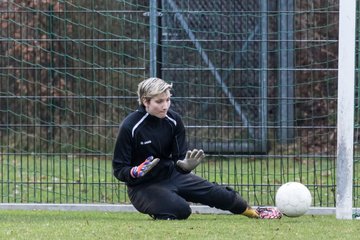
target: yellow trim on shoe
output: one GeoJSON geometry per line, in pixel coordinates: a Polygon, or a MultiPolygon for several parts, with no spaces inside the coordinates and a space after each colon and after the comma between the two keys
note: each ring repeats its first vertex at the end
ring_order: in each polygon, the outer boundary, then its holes
{"type": "Polygon", "coordinates": [[[250,218],[259,218],[259,215],[256,210],[253,209],[249,207],[245,208],[247,209],[241,214],[243,215],[250,218]]]}

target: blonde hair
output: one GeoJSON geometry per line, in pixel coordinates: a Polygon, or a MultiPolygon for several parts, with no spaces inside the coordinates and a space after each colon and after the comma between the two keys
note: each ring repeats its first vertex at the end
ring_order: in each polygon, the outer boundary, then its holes
{"type": "Polygon", "coordinates": [[[162,93],[166,92],[168,90],[170,91],[172,88],[172,84],[167,83],[163,80],[159,78],[148,78],[139,83],[137,92],[139,105],[143,105],[143,100],[149,100],[155,96],[162,93]]]}

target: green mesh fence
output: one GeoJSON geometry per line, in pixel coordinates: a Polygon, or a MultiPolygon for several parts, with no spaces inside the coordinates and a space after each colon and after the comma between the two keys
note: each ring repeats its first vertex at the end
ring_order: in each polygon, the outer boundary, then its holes
{"type": "MultiPolygon", "coordinates": [[[[188,0],[167,0],[157,1],[135,0],[110,1],[106,0],[32,1],[14,1],[0,2],[1,19],[0,74],[0,155],[1,202],[44,203],[128,203],[125,186],[113,178],[111,170],[112,151],[119,124],[124,117],[136,108],[136,85],[156,68],[158,76],[174,83],[173,108],[183,115],[190,147],[203,147],[208,155],[207,160],[195,172],[209,180],[228,185],[236,189],[253,205],[273,205],[276,189],[283,183],[289,181],[301,181],[309,187],[313,196],[313,206],[331,207],[335,206],[336,113],[338,13],[338,1],[312,1],[188,0]],[[151,22],[151,4],[156,4],[156,23],[151,22]],[[155,67],[150,50],[153,44],[157,45],[155,67]],[[155,27],[158,33],[154,38],[149,34],[155,27]]],[[[355,168],[355,181],[359,177],[355,168]]]]}
{"type": "Polygon", "coordinates": [[[1,70],[1,171],[2,187],[1,202],[126,202],[123,186],[112,178],[110,161],[114,142],[120,120],[136,106],[135,93],[137,82],[146,76],[148,33],[148,19],[142,15],[149,7],[136,1],[9,1],[1,4],[1,54],[0,58],[1,70]]]}

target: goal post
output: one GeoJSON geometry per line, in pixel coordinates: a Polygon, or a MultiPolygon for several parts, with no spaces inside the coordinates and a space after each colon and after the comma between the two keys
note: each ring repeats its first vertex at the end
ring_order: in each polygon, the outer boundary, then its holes
{"type": "Polygon", "coordinates": [[[355,33],[356,11],[356,0],[340,0],[339,11],[339,19],[338,72],[338,102],[337,125],[337,173],[336,208],[336,219],[352,219],[352,203],[353,199],[352,195],[353,185],[353,149],[354,139],[354,104],[355,50],[355,33]]]}

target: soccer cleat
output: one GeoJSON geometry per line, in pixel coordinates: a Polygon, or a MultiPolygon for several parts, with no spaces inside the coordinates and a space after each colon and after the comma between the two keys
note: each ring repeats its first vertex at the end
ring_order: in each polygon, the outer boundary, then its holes
{"type": "Polygon", "coordinates": [[[277,208],[273,207],[258,207],[256,210],[256,211],[258,214],[260,219],[280,219],[282,216],[282,214],[277,208]]]}

